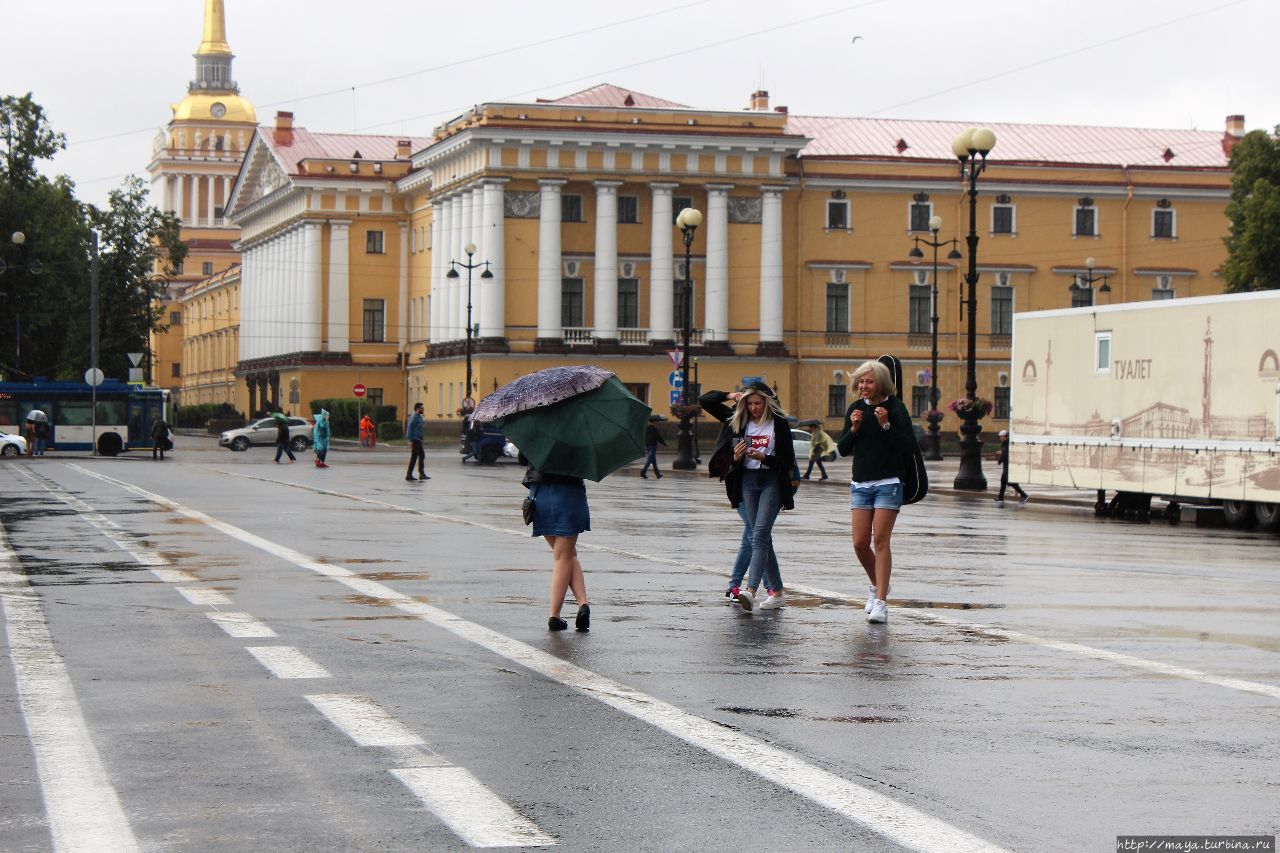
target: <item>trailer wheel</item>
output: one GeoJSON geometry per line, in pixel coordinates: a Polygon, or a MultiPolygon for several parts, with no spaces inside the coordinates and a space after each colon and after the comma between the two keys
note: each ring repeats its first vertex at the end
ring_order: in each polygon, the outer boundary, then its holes
{"type": "Polygon", "coordinates": [[[123,449],[123,445],[119,436],[114,433],[106,433],[99,438],[98,445],[98,454],[105,457],[116,457],[123,449]]]}
{"type": "Polygon", "coordinates": [[[1254,514],[1259,529],[1272,532],[1280,531],[1280,504],[1259,502],[1254,504],[1254,514]]]}
{"type": "Polygon", "coordinates": [[[1255,520],[1253,508],[1250,502],[1245,501],[1225,500],[1222,505],[1223,512],[1226,522],[1230,527],[1240,529],[1251,526],[1255,520]]]}

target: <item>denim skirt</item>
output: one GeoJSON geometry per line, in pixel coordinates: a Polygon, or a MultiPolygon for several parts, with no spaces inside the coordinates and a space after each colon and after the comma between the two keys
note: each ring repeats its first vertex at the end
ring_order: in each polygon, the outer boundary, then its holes
{"type": "Polygon", "coordinates": [[[532,529],[532,536],[574,536],[591,529],[585,485],[581,482],[569,484],[539,482],[531,486],[530,493],[535,498],[535,511],[532,529]]]}

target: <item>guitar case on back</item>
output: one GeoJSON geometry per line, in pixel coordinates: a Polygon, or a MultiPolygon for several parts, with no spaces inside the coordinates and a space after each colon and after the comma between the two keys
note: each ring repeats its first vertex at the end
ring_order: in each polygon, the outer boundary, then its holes
{"type": "MultiPolygon", "coordinates": [[[[904,455],[903,464],[903,504],[913,504],[924,498],[928,492],[928,477],[920,447],[918,441],[913,441],[912,450],[904,455]]],[[[902,400],[903,386],[903,374],[901,360],[895,356],[887,354],[879,357],[878,361],[887,367],[898,391],[898,398],[902,400]]]]}

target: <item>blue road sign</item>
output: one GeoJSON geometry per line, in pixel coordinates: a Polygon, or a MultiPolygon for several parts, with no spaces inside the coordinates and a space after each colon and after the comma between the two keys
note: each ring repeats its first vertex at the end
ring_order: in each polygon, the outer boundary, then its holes
{"type": "Polygon", "coordinates": [[[670,386],[673,388],[681,388],[683,384],[683,377],[680,371],[672,371],[668,377],[670,386]]]}

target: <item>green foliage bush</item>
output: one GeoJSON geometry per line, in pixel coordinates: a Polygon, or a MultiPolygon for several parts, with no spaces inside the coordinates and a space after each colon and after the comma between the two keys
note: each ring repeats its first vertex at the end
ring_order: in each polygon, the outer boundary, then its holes
{"type": "Polygon", "coordinates": [[[379,441],[387,441],[400,440],[404,438],[404,432],[403,425],[398,421],[386,421],[378,424],[377,433],[379,441]]]}
{"type": "Polygon", "coordinates": [[[211,420],[232,420],[239,421],[240,426],[246,419],[234,407],[226,403],[220,404],[196,404],[180,406],[175,410],[173,417],[173,425],[180,428],[205,428],[207,423],[211,420]]]}
{"type": "Polygon", "coordinates": [[[386,405],[371,407],[368,402],[351,398],[324,398],[314,399],[310,402],[312,416],[322,408],[330,412],[331,436],[343,438],[358,438],[360,414],[370,414],[375,424],[379,425],[393,422],[399,425],[396,406],[386,405]]]}

